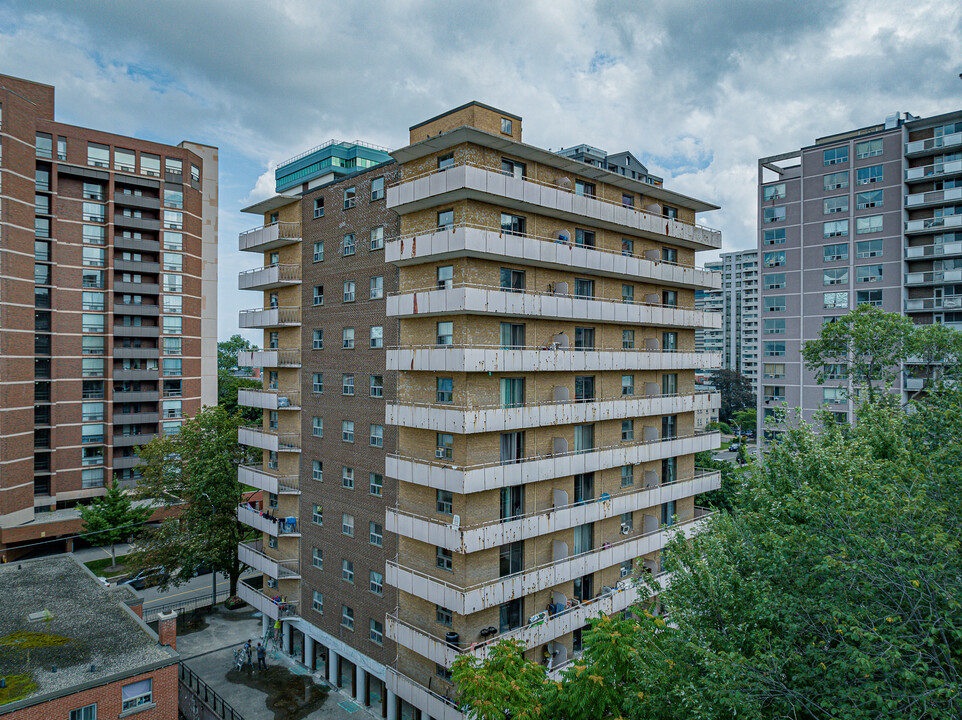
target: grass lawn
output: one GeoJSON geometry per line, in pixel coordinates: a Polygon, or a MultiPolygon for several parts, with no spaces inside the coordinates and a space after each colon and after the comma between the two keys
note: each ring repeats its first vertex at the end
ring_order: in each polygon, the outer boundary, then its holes
{"type": "Polygon", "coordinates": [[[111,564],[111,558],[105,558],[92,561],[85,563],[86,567],[92,571],[96,575],[104,577],[111,577],[124,574],[123,563],[125,556],[118,556],[117,561],[120,569],[112,570],[108,573],[107,569],[111,564]]]}

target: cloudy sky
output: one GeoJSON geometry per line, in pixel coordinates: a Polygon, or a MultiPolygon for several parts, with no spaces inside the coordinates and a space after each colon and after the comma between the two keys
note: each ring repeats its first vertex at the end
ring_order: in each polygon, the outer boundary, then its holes
{"type": "Polygon", "coordinates": [[[0,72],[56,85],[58,120],[171,143],[189,139],[220,147],[220,336],[237,331],[236,309],[256,304],[252,294],[236,291],[237,272],[253,266],[254,257],[237,252],[237,233],[258,223],[239,209],[271,192],[271,166],[328,139],[359,139],[394,148],[407,143],[407,126],[474,98],[524,117],[525,141],[551,149],[585,142],[612,152],[630,149],[671,187],[723,206],[700,220],[723,230],[725,251],[754,246],[756,158],[798,148],[819,136],[878,122],[897,110],[924,116],[962,108],[962,2],[725,0],[719,2],[580,0],[326,2],[312,1],[174,0],[147,2],[1,0],[0,5],[0,72]]]}

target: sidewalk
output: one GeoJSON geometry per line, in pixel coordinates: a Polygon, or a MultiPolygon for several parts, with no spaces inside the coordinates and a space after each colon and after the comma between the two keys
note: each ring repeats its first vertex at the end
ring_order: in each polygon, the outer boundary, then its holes
{"type": "MultiPolygon", "coordinates": [[[[184,663],[247,720],[275,720],[275,712],[267,707],[267,695],[262,691],[240,684],[230,682],[226,676],[233,666],[234,650],[250,639],[254,647],[261,639],[261,615],[251,610],[231,612],[219,607],[217,613],[206,617],[208,626],[202,630],[181,635],[177,639],[177,649],[184,663]]],[[[356,720],[380,718],[380,714],[354,704],[349,694],[332,689],[321,707],[305,717],[304,720],[356,720]]],[[[268,655],[267,666],[283,666],[296,675],[309,675],[307,669],[279,650],[273,658],[268,655]]],[[[312,676],[315,683],[322,687],[329,687],[322,676],[316,672],[312,676]]]]}
{"type": "MultiPolygon", "coordinates": [[[[111,557],[111,550],[110,546],[103,546],[99,547],[89,547],[76,550],[72,553],[80,562],[84,563],[92,561],[111,557]]],[[[116,554],[118,558],[129,553],[132,546],[127,543],[118,543],[116,546],[116,554]]]]}

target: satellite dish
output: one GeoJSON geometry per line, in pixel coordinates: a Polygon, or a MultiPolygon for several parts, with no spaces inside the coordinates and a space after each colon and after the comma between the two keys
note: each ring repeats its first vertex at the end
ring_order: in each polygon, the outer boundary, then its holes
{"type": "Polygon", "coordinates": [[[460,516],[458,515],[453,515],[452,523],[452,527],[455,528],[459,528],[460,524],[460,516]]]}

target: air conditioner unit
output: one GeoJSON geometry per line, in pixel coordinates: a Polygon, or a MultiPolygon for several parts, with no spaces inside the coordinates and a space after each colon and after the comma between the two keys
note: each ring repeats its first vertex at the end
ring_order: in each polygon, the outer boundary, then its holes
{"type": "Polygon", "coordinates": [[[269,578],[267,580],[267,587],[272,589],[276,589],[278,585],[277,579],[269,578]]]}
{"type": "Polygon", "coordinates": [[[437,448],[439,449],[436,449],[435,457],[439,459],[443,459],[445,456],[445,450],[441,448],[437,448]]]}
{"type": "Polygon", "coordinates": [[[620,526],[620,534],[625,535],[629,534],[631,531],[631,527],[630,525],[626,523],[622,523],[620,526]]]}

